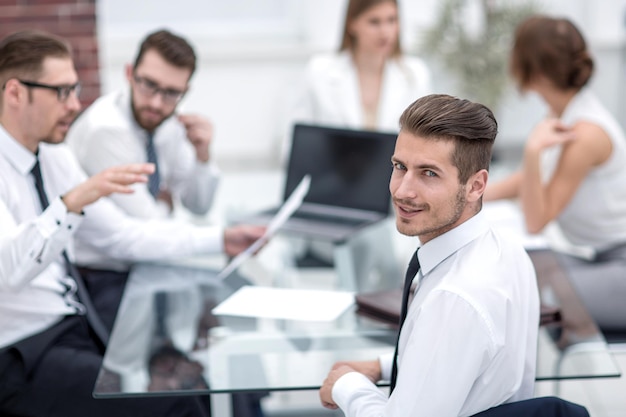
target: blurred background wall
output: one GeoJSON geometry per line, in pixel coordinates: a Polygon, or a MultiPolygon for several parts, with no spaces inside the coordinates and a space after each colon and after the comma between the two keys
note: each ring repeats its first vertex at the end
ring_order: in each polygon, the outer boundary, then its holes
{"type": "MultiPolygon", "coordinates": [[[[216,130],[213,150],[219,164],[226,169],[272,167],[278,163],[280,142],[288,120],[290,104],[300,85],[304,66],[312,54],[337,50],[346,0],[13,0],[0,0],[0,34],[27,27],[46,29],[69,38],[75,49],[81,79],[87,88],[82,98],[86,106],[99,94],[125,87],[124,66],[134,59],[139,42],[148,32],[165,27],[186,37],[195,47],[200,61],[190,91],[181,104],[183,110],[205,114],[214,122],[216,130]]],[[[626,0],[460,0],[464,4],[462,21],[470,34],[481,31],[480,7],[506,7],[512,4],[531,1],[537,10],[551,15],[569,17],[578,25],[588,40],[596,62],[596,72],[591,86],[626,127],[626,0]]],[[[501,125],[497,149],[518,149],[533,125],[545,112],[537,97],[520,95],[509,85],[495,111],[501,125]]],[[[424,34],[436,21],[444,0],[400,0],[402,37],[405,50],[412,54],[422,55],[424,34]]],[[[433,56],[423,56],[432,69],[435,91],[464,96],[459,87],[458,77],[433,56]]]]}
{"type": "Polygon", "coordinates": [[[81,80],[82,85],[81,100],[87,106],[100,95],[100,67],[98,57],[99,40],[96,31],[96,0],[0,0],[0,39],[12,32],[25,29],[31,29],[44,30],[62,36],[70,42],[73,49],[77,71],[81,80]]]}

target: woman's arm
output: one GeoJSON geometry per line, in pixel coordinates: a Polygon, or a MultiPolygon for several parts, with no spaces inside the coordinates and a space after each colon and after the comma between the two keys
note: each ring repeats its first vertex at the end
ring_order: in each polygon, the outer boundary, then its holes
{"type": "Polygon", "coordinates": [[[502,199],[510,199],[519,197],[519,192],[521,181],[521,170],[512,174],[508,177],[492,184],[488,183],[487,187],[483,196],[483,201],[490,201],[502,199]]]}
{"type": "Polygon", "coordinates": [[[525,148],[520,186],[520,196],[522,209],[524,213],[527,228],[530,233],[538,233],[551,221],[558,217],[570,201],[584,179],[594,167],[599,165],[608,159],[612,151],[612,145],[607,133],[597,125],[587,122],[579,122],[571,128],[565,128],[558,119],[545,119],[533,130],[525,148]],[[542,150],[563,143],[562,151],[553,176],[546,185],[541,181],[540,156],[542,150]]]}

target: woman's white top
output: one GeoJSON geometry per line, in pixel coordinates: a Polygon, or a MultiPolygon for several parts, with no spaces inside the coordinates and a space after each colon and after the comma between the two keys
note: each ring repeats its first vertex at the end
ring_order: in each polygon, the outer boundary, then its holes
{"type": "MultiPolygon", "coordinates": [[[[306,71],[304,89],[294,109],[294,121],[306,122],[343,127],[364,128],[366,124],[366,117],[363,110],[357,70],[349,52],[344,52],[314,56],[308,64],[306,71]]],[[[415,57],[403,55],[399,57],[389,59],[385,64],[376,121],[376,130],[398,132],[398,121],[401,114],[413,101],[431,92],[431,83],[429,70],[422,60],[415,57]]]]}
{"type": "MultiPolygon", "coordinates": [[[[621,243],[626,243],[626,140],[623,130],[611,113],[605,108],[590,90],[583,88],[568,104],[561,118],[562,123],[570,126],[582,121],[592,123],[602,128],[610,139],[612,144],[612,152],[608,160],[591,170],[580,185],[569,203],[558,217],[556,221],[564,235],[572,244],[592,247],[597,251],[609,248],[621,243]]],[[[562,145],[545,150],[542,154],[542,173],[545,183],[549,180],[555,171],[562,149],[562,145]]]]}

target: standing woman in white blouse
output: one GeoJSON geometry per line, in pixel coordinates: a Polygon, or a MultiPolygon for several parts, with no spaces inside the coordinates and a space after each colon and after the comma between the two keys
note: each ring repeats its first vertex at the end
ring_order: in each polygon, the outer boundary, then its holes
{"type": "Polygon", "coordinates": [[[420,59],[403,54],[400,43],[398,5],[396,0],[349,0],[339,52],[314,56],[307,66],[304,91],[296,107],[295,121],[374,130],[397,131],[399,116],[406,107],[416,99],[431,92],[429,71],[420,59]]]}

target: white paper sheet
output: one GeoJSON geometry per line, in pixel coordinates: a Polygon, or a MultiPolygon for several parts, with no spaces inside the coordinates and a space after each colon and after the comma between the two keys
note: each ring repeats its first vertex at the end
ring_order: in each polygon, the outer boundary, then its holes
{"type": "Polygon", "coordinates": [[[310,185],[310,176],[306,174],[303,178],[269,223],[265,233],[261,237],[245,250],[233,257],[226,267],[217,275],[216,279],[220,280],[225,278],[239,267],[244,261],[248,259],[268,241],[270,237],[276,233],[285,222],[297,209],[301,205],[304,198],[308,192],[310,185]]]}
{"type": "Polygon", "coordinates": [[[341,291],[293,289],[253,286],[244,286],[213,309],[212,314],[219,315],[283,319],[309,321],[332,321],[339,317],[347,308],[354,304],[354,293],[341,291]]]}

